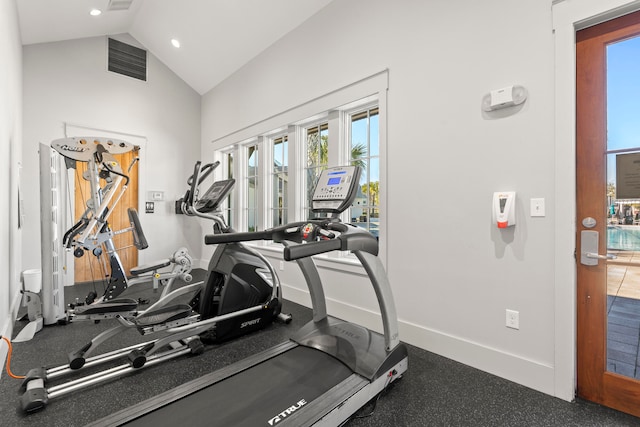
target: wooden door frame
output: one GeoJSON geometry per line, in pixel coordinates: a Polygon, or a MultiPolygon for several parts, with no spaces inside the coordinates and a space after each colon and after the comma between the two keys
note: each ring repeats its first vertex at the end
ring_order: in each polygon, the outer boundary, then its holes
{"type": "MultiPolygon", "coordinates": [[[[139,189],[138,180],[139,174],[136,164],[131,171],[127,170],[133,159],[139,156],[139,151],[130,151],[128,152],[114,155],[114,159],[119,162],[122,172],[130,178],[130,182],[116,205],[112,203],[109,207],[109,217],[107,222],[112,231],[116,233],[130,226],[127,210],[130,207],[139,210],[139,189]]],[[[102,246],[105,251],[100,258],[95,257],[90,251],[86,251],[83,257],[74,259],[74,283],[108,281],[112,273],[110,266],[109,256],[106,252],[106,247],[102,246]]],[[[74,222],[78,221],[85,211],[87,201],[91,196],[90,183],[83,178],[83,171],[87,171],[89,165],[85,162],[77,162],[75,166],[75,177],[73,181],[74,207],[74,222]],[[77,189],[80,185],[82,190],[77,189]]],[[[115,234],[112,241],[120,258],[125,275],[129,275],[130,269],[138,265],[139,252],[133,244],[133,237],[131,233],[115,234]]],[[[124,187],[124,183],[119,187],[113,190],[118,194],[124,187]]],[[[104,187],[105,181],[100,178],[100,186],[104,187]]]]}
{"type": "Polygon", "coordinates": [[[554,207],[553,205],[555,243],[553,248],[556,261],[554,276],[555,287],[554,298],[554,357],[553,361],[554,379],[554,395],[568,401],[575,400],[576,386],[576,262],[575,256],[577,223],[576,225],[575,149],[576,137],[575,114],[576,107],[575,98],[575,35],[576,31],[623,15],[640,9],[640,0],[591,0],[571,1],[553,0],[551,13],[553,38],[554,98],[554,106],[555,174],[554,207]]]}
{"type": "MultiPolygon", "coordinates": [[[[615,42],[640,35],[640,11],[584,29],[576,34],[576,211],[578,228],[576,238],[578,261],[581,246],[580,231],[585,229],[580,222],[584,217],[594,217],[598,221],[594,230],[600,232],[599,253],[606,253],[606,159],[607,145],[606,64],[606,46],[615,42]]],[[[583,266],[578,263],[577,274],[577,390],[580,397],[635,415],[640,417],[640,381],[607,371],[607,294],[606,290],[607,270],[606,262],[600,261],[598,266],[583,266]]]]}

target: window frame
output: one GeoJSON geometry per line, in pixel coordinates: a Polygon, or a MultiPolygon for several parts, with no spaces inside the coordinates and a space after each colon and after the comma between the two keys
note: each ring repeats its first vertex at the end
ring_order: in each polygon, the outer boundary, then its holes
{"type": "MultiPolygon", "coordinates": [[[[220,161],[220,165],[221,179],[236,179],[234,187],[238,187],[237,173],[235,167],[237,156],[237,146],[231,146],[218,152],[215,158],[220,161]],[[229,158],[233,159],[230,166],[229,162],[229,158]]],[[[232,189],[219,207],[227,226],[235,230],[235,221],[237,221],[238,203],[237,193],[232,189]]]]}
{"type": "MultiPolygon", "coordinates": [[[[354,160],[351,155],[352,143],[353,136],[352,133],[352,125],[354,120],[354,116],[365,114],[368,120],[367,127],[366,156],[361,157],[367,161],[368,167],[363,169],[362,173],[367,174],[367,182],[371,183],[369,172],[370,174],[371,159],[374,158],[378,160],[379,185],[378,196],[379,202],[378,206],[372,205],[367,194],[367,203],[363,206],[367,211],[367,226],[366,230],[370,231],[371,217],[370,212],[377,206],[379,218],[381,214],[381,207],[380,186],[382,186],[381,144],[380,129],[380,110],[377,102],[371,102],[346,111],[344,120],[346,127],[347,135],[345,143],[346,153],[345,153],[348,158],[348,165],[354,160]],[[378,117],[378,153],[374,156],[371,155],[371,116],[370,112],[377,109],[376,114],[378,117]]],[[[344,214],[343,220],[351,222],[352,216],[347,214],[354,208],[350,207],[344,214]]],[[[380,232],[382,227],[379,222],[379,232],[378,237],[380,237],[380,232]]],[[[358,223],[353,224],[357,226],[358,223]]]]}
{"type": "Polygon", "coordinates": [[[236,179],[236,186],[240,187],[236,205],[238,208],[236,212],[235,223],[238,224],[238,231],[247,231],[249,228],[249,219],[250,221],[248,201],[251,191],[248,186],[249,176],[247,173],[249,166],[249,151],[250,147],[257,147],[257,160],[256,164],[255,185],[255,225],[256,229],[263,229],[262,216],[263,206],[262,199],[264,198],[262,185],[263,185],[261,161],[264,156],[261,155],[262,137],[258,137],[238,145],[238,152],[233,157],[237,158],[236,179]]]}
{"type": "Polygon", "coordinates": [[[276,225],[274,220],[276,208],[271,203],[274,199],[275,194],[272,184],[272,179],[276,174],[273,169],[275,163],[274,154],[274,147],[277,140],[281,139],[286,141],[286,157],[288,161],[287,168],[287,172],[282,172],[287,174],[288,189],[286,197],[287,201],[285,206],[286,213],[283,213],[286,219],[291,218],[290,213],[290,209],[292,192],[290,189],[291,183],[290,179],[291,175],[291,153],[290,147],[291,143],[288,130],[276,132],[264,138],[264,148],[263,153],[265,160],[262,176],[265,177],[264,182],[269,184],[264,186],[265,200],[263,215],[264,220],[262,222],[265,228],[271,228],[276,225]]]}
{"type": "MultiPolygon", "coordinates": [[[[298,200],[300,208],[295,216],[301,220],[309,219],[307,215],[311,208],[309,201],[310,195],[306,192],[309,188],[307,180],[308,175],[307,172],[309,168],[307,167],[308,151],[308,134],[309,129],[318,128],[318,134],[321,139],[322,127],[326,125],[327,135],[327,154],[328,152],[326,167],[328,167],[331,163],[329,156],[337,149],[337,145],[331,137],[332,133],[332,129],[328,113],[320,118],[310,122],[299,125],[301,138],[295,143],[301,152],[300,162],[296,167],[300,174],[300,192],[297,192],[302,196],[298,200]]],[[[315,169],[323,168],[322,164],[314,166],[315,169]]]]}
{"type": "MultiPolygon", "coordinates": [[[[329,166],[346,165],[350,163],[350,142],[349,135],[351,123],[345,118],[357,111],[363,111],[377,105],[379,120],[379,158],[380,166],[379,211],[379,256],[384,266],[387,260],[387,223],[386,176],[387,112],[388,70],[384,70],[365,78],[264,119],[213,140],[214,156],[225,149],[240,149],[244,144],[258,141],[261,161],[261,168],[259,187],[261,194],[258,224],[259,230],[271,227],[268,211],[271,196],[262,185],[270,178],[265,173],[268,169],[265,153],[272,149],[264,145],[279,132],[287,132],[289,149],[289,183],[288,222],[306,220],[304,215],[305,193],[303,169],[305,160],[302,145],[305,141],[303,127],[324,121],[329,121],[329,141],[331,145],[338,143],[342,145],[342,149],[329,151],[329,166]]],[[[317,255],[318,261],[330,261],[327,267],[336,261],[348,264],[357,264],[355,257],[346,253],[336,253],[317,255]]],[[[235,199],[238,205],[235,222],[238,226],[238,231],[246,230],[245,218],[238,219],[238,215],[244,211],[239,202],[245,199],[237,187],[235,199]]],[[[282,244],[256,241],[249,244],[270,249],[274,251],[282,251],[282,244]]],[[[239,160],[243,157],[236,154],[234,158],[234,170],[241,171],[239,160]]],[[[350,222],[347,211],[340,216],[343,221],[350,222]]],[[[235,173],[236,182],[241,182],[242,178],[241,173],[235,173]]]]}

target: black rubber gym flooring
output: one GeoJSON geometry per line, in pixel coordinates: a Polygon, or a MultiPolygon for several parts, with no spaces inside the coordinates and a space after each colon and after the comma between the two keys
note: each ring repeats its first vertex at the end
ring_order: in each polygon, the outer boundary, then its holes
{"type": "MultiPolygon", "coordinates": [[[[394,383],[380,398],[376,404],[370,403],[345,425],[351,427],[378,426],[596,426],[640,426],[640,419],[580,400],[571,404],[409,345],[409,369],[405,377],[394,383]]],[[[275,324],[264,330],[222,344],[206,346],[205,353],[198,356],[187,356],[144,369],[131,375],[50,401],[43,411],[28,415],[22,413],[19,406],[20,381],[10,378],[4,369],[0,381],[0,426],[59,427],[80,426],[105,417],[115,412],[284,341],[289,335],[311,319],[311,310],[285,300],[284,311],[294,315],[291,325],[275,324]]],[[[66,355],[112,325],[113,319],[95,324],[91,322],[77,322],[62,326],[47,326],[28,342],[14,344],[12,370],[17,375],[39,366],[56,366],[66,363],[66,355]]],[[[142,337],[134,331],[129,331],[102,348],[104,352],[154,338],[152,336],[142,337]]],[[[149,285],[139,285],[123,296],[135,298],[155,298],[149,285]]],[[[65,289],[67,302],[83,297],[90,289],[86,284],[65,289]]],[[[17,321],[14,330],[14,336],[23,328],[26,322],[17,321]]],[[[218,413],[202,413],[204,417],[215,418],[218,413]]],[[[193,275],[202,278],[203,272],[199,271],[193,275]]],[[[253,390],[246,389],[248,396],[253,390]]]]}

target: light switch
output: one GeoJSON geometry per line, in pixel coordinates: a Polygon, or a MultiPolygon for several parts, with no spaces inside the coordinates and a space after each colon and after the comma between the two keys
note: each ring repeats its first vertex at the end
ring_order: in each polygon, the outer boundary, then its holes
{"type": "Polygon", "coordinates": [[[543,198],[531,198],[530,203],[531,217],[544,217],[545,215],[545,199],[543,198]]]}

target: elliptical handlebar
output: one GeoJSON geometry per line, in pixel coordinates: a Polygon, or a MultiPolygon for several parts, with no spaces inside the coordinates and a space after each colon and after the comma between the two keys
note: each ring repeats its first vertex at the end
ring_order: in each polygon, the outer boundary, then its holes
{"type": "MultiPolygon", "coordinates": [[[[199,207],[199,203],[204,199],[198,199],[199,187],[204,180],[220,165],[219,161],[207,164],[203,166],[201,161],[196,161],[193,174],[188,178],[187,183],[189,187],[185,195],[181,200],[180,209],[183,214],[191,216],[196,216],[214,221],[215,222],[214,231],[216,226],[223,232],[232,231],[218,211],[208,206],[208,202],[199,207]]],[[[225,183],[224,194],[230,190],[235,182],[234,180],[226,180],[219,183],[225,183]]],[[[210,189],[204,194],[203,198],[207,198],[210,189]]]]}
{"type": "Polygon", "coordinates": [[[193,175],[188,178],[187,183],[190,187],[189,193],[186,199],[188,206],[193,206],[195,202],[195,196],[196,190],[201,183],[220,165],[219,161],[207,164],[201,167],[201,161],[198,161],[195,163],[193,175]]]}

